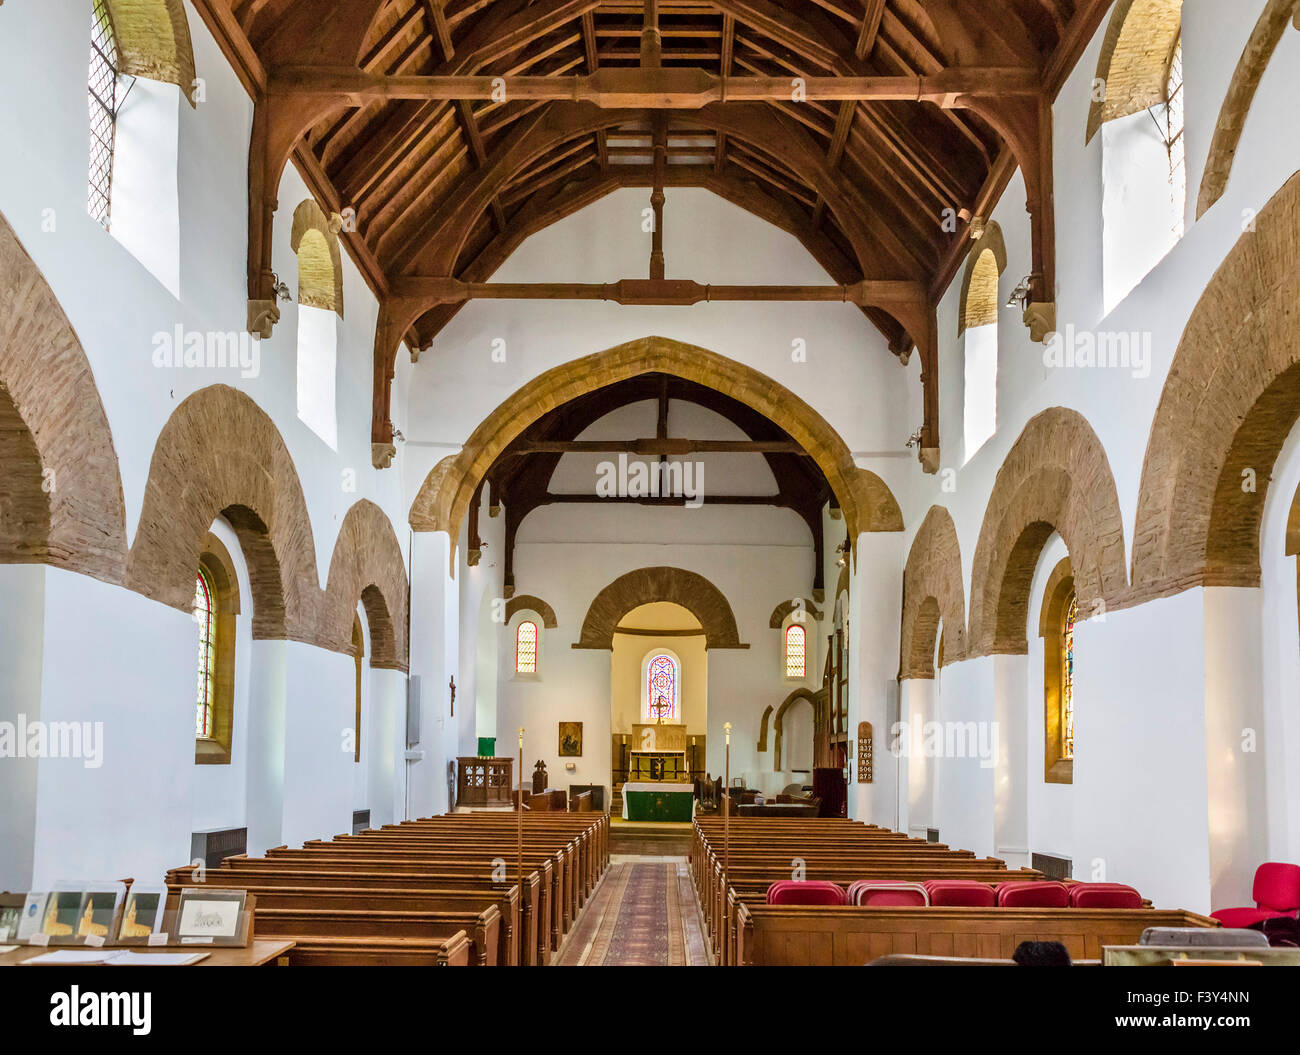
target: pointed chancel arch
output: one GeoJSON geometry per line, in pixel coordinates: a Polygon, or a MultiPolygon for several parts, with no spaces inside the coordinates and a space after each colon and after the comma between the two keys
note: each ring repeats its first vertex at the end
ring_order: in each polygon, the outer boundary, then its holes
{"type": "Polygon", "coordinates": [[[1153,423],[1144,462],[1136,516],[1132,578],[1135,601],[1170,595],[1195,586],[1258,586],[1260,582],[1260,524],[1273,465],[1300,415],[1300,333],[1295,322],[1300,296],[1300,173],[1292,177],[1259,213],[1254,230],[1244,233],[1216,272],[1189,319],[1166,380],[1153,423]]]}
{"type": "Polygon", "coordinates": [[[447,531],[454,540],[480,480],[507,445],[543,414],[583,394],[624,379],[648,373],[666,373],[717,389],[743,402],[783,428],[815,460],[839,500],[851,540],[866,531],[902,531],[903,521],[897,501],[880,477],[855,465],[850,450],[830,425],[807,403],[773,380],[747,366],[708,350],[655,335],[634,341],[553,368],[526,384],[490,414],[468,439],[461,451],[440,461],[427,476],[410,510],[410,526],[417,531],[447,531]]]}
{"type": "Polygon", "coordinates": [[[1300,30],[1300,9],[1295,0],[1268,0],[1239,60],[1220,111],[1200,187],[1197,206],[1198,218],[1214,205],[1225,192],[1244,126],[1264,72],[1289,24],[1294,24],[1300,30]]]}
{"type": "Polygon", "coordinates": [[[198,101],[194,58],[188,22],[182,0],[105,0],[118,51],[118,69],[120,73],[177,85],[193,107],[198,101]]]}
{"type": "Polygon", "coordinates": [[[940,623],[944,631],[945,646],[942,661],[944,665],[966,658],[966,605],[960,549],[954,523],[946,507],[934,506],[929,510],[913,542],[904,571],[900,658],[900,678],[933,678],[935,674],[935,656],[940,623]]]}
{"type": "MultiPolygon", "coordinates": [[[[225,385],[212,385],[191,395],[176,408],[160,433],[150,466],[140,520],[130,553],[127,586],[176,609],[189,611],[193,602],[195,568],[211,523],[223,515],[238,535],[248,566],[253,604],[253,637],[318,642],[322,596],[317,577],[313,536],[299,479],[287,448],[271,419],[244,393],[225,385]]],[[[350,639],[345,628],[342,651],[351,651],[350,639]]]]}
{"type": "Polygon", "coordinates": [[[1127,592],[1122,520],[1116,487],[1103,446],[1087,421],[1074,410],[1053,406],[1029,421],[998,472],[985,514],[973,562],[968,641],[968,656],[1027,653],[1027,621],[1032,579],[1045,543],[1057,531],[1069,550],[1080,607],[1087,617],[1098,609],[1099,602],[1114,608],[1127,592]]]}
{"type": "MultiPolygon", "coordinates": [[[[5,468],[0,484],[0,563],[44,563],[77,571],[111,583],[121,583],[126,569],[126,538],[123,493],[112,435],[88,360],[58,300],[4,218],[0,216],[0,462],[5,468]]],[[[194,571],[190,571],[186,604],[192,599],[194,571]]]]}
{"type": "Polygon", "coordinates": [[[291,247],[298,257],[298,302],[303,305],[331,310],[344,317],[341,254],[337,237],[338,227],[313,199],[306,199],[295,209],[291,233],[291,247]]]}
{"type": "Polygon", "coordinates": [[[388,518],[376,504],[368,500],[360,500],[350,508],[341,525],[331,561],[325,600],[322,637],[334,651],[349,651],[352,625],[358,603],[364,606],[370,639],[371,666],[405,671],[407,667],[407,579],[400,544],[388,518]]]}
{"type": "Polygon", "coordinates": [[[1105,85],[1104,93],[1095,91],[1088,117],[1086,140],[1090,142],[1103,124],[1167,102],[1170,63],[1181,34],[1181,16],[1183,0],[1119,0],[1115,7],[1104,39],[1096,75],[1096,81],[1105,85]]]}
{"type": "Polygon", "coordinates": [[[624,615],[642,605],[659,602],[671,602],[684,608],[697,618],[704,629],[707,649],[750,647],[740,642],[734,614],[726,598],[712,582],[697,573],[674,567],[649,567],[630,572],[614,580],[598,593],[585,616],[579,640],[571,647],[579,649],[612,649],[615,631],[624,615]]]}

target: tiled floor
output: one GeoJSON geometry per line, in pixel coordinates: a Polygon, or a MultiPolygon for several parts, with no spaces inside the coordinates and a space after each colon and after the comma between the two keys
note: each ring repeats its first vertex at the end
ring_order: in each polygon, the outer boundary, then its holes
{"type": "Polygon", "coordinates": [[[674,857],[614,856],[607,872],[554,963],[567,966],[701,966],[710,964],[699,908],[686,859],[674,857]]]}

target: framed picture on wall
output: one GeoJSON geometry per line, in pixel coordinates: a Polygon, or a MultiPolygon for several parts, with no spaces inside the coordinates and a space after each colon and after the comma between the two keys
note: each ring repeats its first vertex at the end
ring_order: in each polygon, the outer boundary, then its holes
{"type": "Polygon", "coordinates": [[[559,722],[559,748],[558,753],[560,757],[582,757],[582,722],[559,722]]]}

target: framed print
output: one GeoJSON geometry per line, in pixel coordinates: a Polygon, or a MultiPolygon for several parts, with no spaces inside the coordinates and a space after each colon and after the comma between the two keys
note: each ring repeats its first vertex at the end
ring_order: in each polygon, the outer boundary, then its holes
{"type": "Polygon", "coordinates": [[[172,934],[183,944],[215,944],[238,945],[246,944],[250,921],[247,917],[246,904],[252,900],[244,891],[188,888],[181,893],[172,934]]]}
{"type": "Polygon", "coordinates": [[[83,899],[83,891],[57,890],[49,893],[44,906],[39,933],[47,937],[49,944],[72,944],[77,941],[77,932],[83,899]]]}
{"type": "Polygon", "coordinates": [[[18,894],[0,893],[0,944],[7,944],[16,939],[26,895],[18,894]]]}
{"type": "Polygon", "coordinates": [[[164,933],[162,929],[165,915],[166,890],[161,887],[133,886],[127,896],[124,905],[117,937],[118,944],[141,943],[147,944],[153,935],[164,933]]]}
{"type": "Polygon", "coordinates": [[[93,944],[100,944],[109,940],[115,929],[117,909],[121,898],[121,889],[115,889],[109,884],[98,884],[83,891],[78,909],[75,938],[93,944]]]}
{"type": "Polygon", "coordinates": [[[559,722],[559,748],[558,753],[560,757],[580,757],[582,753],[582,734],[583,722],[559,722]]]}
{"type": "Polygon", "coordinates": [[[44,916],[45,905],[50,895],[48,891],[34,891],[25,895],[16,930],[13,936],[18,942],[30,942],[40,933],[44,916]]]}

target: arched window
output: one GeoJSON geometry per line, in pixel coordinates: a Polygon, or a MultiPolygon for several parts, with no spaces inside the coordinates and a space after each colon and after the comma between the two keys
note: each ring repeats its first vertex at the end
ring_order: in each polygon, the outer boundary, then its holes
{"type": "Polygon", "coordinates": [[[197,696],[196,735],[199,739],[212,739],[215,725],[216,668],[216,619],[215,592],[208,572],[200,565],[196,578],[193,612],[198,632],[197,696]]]}
{"type": "Polygon", "coordinates": [[[295,209],[291,233],[291,247],[298,257],[297,414],[330,448],[337,449],[336,375],[337,371],[337,322],[343,315],[341,255],[337,239],[338,217],[329,218],[314,200],[308,198],[295,209]]]}
{"type": "Polygon", "coordinates": [[[93,0],[88,78],[88,100],[90,143],[88,193],[87,205],[89,213],[106,229],[110,227],[111,196],[118,102],[118,52],[114,33],[105,0],[93,0]]]}
{"type": "Polygon", "coordinates": [[[1006,248],[1000,226],[990,222],[970,252],[963,285],[959,329],[964,341],[964,385],[963,418],[964,460],[968,461],[996,433],[997,409],[999,280],[1006,265],[1006,248]]]}
{"type": "Polygon", "coordinates": [[[647,667],[647,717],[652,721],[675,721],[678,715],[679,687],[679,667],[675,658],[667,653],[660,653],[651,657],[647,667]]]}
{"type": "Polygon", "coordinates": [[[228,553],[218,538],[209,533],[196,571],[193,613],[197,635],[196,694],[195,699],[196,763],[222,764],[231,762],[234,684],[235,620],[239,610],[237,579],[228,553]]]}
{"type": "Polygon", "coordinates": [[[798,623],[792,623],[785,629],[784,648],[784,668],[786,678],[804,679],[807,675],[807,636],[805,628],[798,623]]]}
{"type": "Polygon", "coordinates": [[[1045,781],[1049,783],[1072,783],[1074,752],[1075,681],[1074,674],[1074,640],[1078,606],[1070,563],[1067,556],[1056,566],[1048,580],[1040,620],[1040,632],[1044,647],[1044,737],[1045,781]]]}
{"type": "Polygon", "coordinates": [[[516,630],[515,670],[516,674],[537,674],[537,659],[538,629],[536,624],[530,620],[524,620],[519,623],[516,630]]]}
{"type": "Polygon", "coordinates": [[[1182,0],[1136,0],[1116,6],[1105,38],[1094,85],[1087,139],[1102,131],[1103,215],[1103,305],[1106,315],[1125,299],[1180,240],[1185,230],[1186,184],[1181,28],[1182,0]]]}
{"type": "Polygon", "coordinates": [[[352,644],[354,649],[355,665],[355,714],[354,737],[354,762],[360,762],[361,758],[362,691],[363,665],[365,648],[363,633],[359,616],[355,615],[352,630],[352,644]]]}

